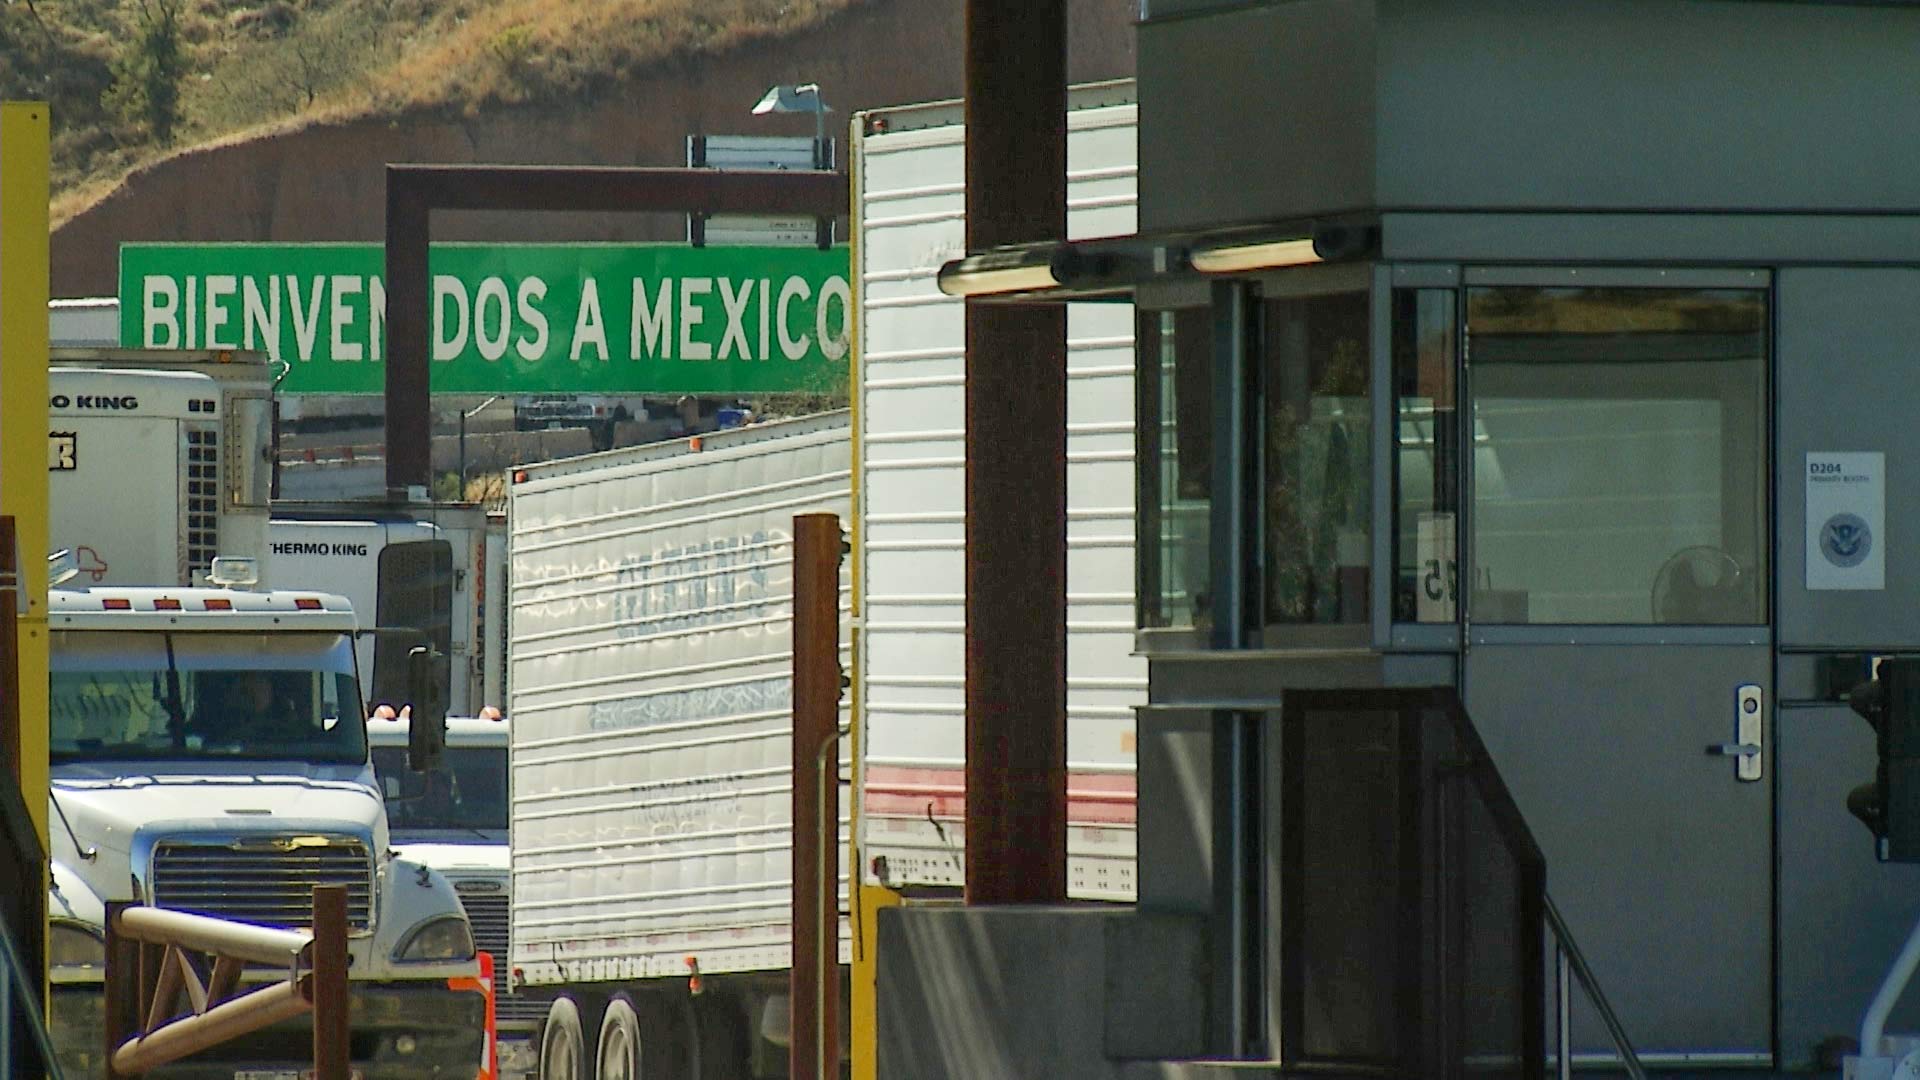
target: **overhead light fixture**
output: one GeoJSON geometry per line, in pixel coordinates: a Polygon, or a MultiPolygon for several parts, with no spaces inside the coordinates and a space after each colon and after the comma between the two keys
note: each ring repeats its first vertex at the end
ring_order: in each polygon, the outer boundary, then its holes
{"type": "Polygon", "coordinates": [[[1199,244],[1189,252],[1189,263],[1194,270],[1204,273],[1238,273],[1303,266],[1329,261],[1359,258],[1377,245],[1378,231],[1373,226],[1321,225],[1312,229],[1310,236],[1220,239],[1199,244]]]}
{"type": "Polygon", "coordinates": [[[1307,265],[1323,261],[1311,237],[1195,248],[1190,255],[1190,263],[1195,270],[1205,273],[1235,273],[1307,265]]]}
{"type": "Polygon", "coordinates": [[[785,84],[771,87],[753,107],[751,111],[755,116],[773,113],[810,112],[816,113],[831,111],[820,98],[818,83],[799,84],[785,84]]]}
{"type": "Polygon", "coordinates": [[[1054,244],[1044,244],[1028,247],[995,249],[948,262],[941,267],[936,278],[939,290],[947,295],[965,298],[1042,291],[1059,287],[1061,282],[1054,272],[1054,244]]]}
{"type": "Polygon", "coordinates": [[[824,114],[833,110],[823,102],[818,83],[776,85],[768,89],[760,100],[750,109],[753,116],[781,113],[810,113],[814,116],[815,136],[814,167],[818,170],[826,169],[830,160],[826,152],[824,124],[824,114]]]}

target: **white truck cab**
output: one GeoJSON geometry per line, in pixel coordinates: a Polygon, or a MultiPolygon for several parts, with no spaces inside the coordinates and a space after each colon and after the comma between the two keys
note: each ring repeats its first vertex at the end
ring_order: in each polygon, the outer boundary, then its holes
{"type": "MultiPolygon", "coordinates": [[[[395,853],[369,750],[354,653],[355,615],[343,598],[320,593],[105,587],[50,591],[51,923],[52,1028],[60,1056],[72,1076],[102,1074],[101,935],[107,901],[133,901],[270,926],[309,926],[314,885],[348,886],[355,1072],[365,1078],[470,1078],[483,1058],[484,995],[454,987],[478,975],[471,930],[451,882],[428,866],[395,853]]],[[[310,1022],[282,1024],[160,1070],[167,1077],[231,1077],[250,1072],[296,1074],[311,1057],[310,1022]]]]}

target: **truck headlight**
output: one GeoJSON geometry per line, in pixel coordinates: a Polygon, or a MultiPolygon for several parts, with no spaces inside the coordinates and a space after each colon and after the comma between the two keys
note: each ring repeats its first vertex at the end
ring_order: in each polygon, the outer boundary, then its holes
{"type": "Polygon", "coordinates": [[[392,958],[397,962],[466,961],[475,958],[475,948],[467,920],[461,915],[444,915],[431,918],[416,926],[403,937],[392,958]]]}
{"type": "Polygon", "coordinates": [[[101,937],[84,924],[56,920],[51,923],[47,945],[48,965],[50,969],[63,969],[65,974],[78,974],[104,971],[104,943],[101,937]]]}

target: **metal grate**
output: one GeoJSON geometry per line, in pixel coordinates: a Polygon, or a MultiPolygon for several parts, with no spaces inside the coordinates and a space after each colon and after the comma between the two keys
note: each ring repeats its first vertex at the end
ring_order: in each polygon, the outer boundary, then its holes
{"type": "Polygon", "coordinates": [[[496,882],[459,880],[454,883],[470,923],[476,948],[492,955],[495,963],[493,980],[497,1017],[502,1020],[543,1019],[547,1013],[548,1003],[509,994],[510,974],[509,943],[510,939],[509,900],[504,892],[475,892],[476,887],[499,886],[496,882]]]}
{"type": "Polygon", "coordinates": [[[337,837],[316,845],[310,838],[296,846],[282,837],[215,845],[164,841],[155,846],[152,864],[152,895],[155,906],[272,927],[301,928],[311,925],[313,887],[321,884],[347,886],[349,926],[364,930],[371,925],[372,860],[361,840],[337,837]]]}
{"type": "Polygon", "coordinates": [[[209,572],[211,561],[217,553],[217,515],[219,500],[217,427],[194,427],[187,428],[187,464],[184,480],[187,574],[184,579],[188,584],[209,572]]]}

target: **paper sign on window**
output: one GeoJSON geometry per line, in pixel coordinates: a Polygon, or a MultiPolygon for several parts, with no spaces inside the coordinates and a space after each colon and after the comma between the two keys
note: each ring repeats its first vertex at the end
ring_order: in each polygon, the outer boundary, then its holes
{"type": "Polygon", "coordinates": [[[1416,583],[1416,617],[1419,622],[1453,622],[1455,617],[1458,572],[1455,548],[1455,515],[1447,512],[1422,512],[1417,516],[1415,541],[1418,579],[1416,583]]]}
{"type": "Polygon", "coordinates": [[[1885,548],[1884,481],[1884,454],[1879,452],[1809,452],[1806,456],[1806,589],[1811,590],[1879,590],[1884,588],[1885,548]]]}

